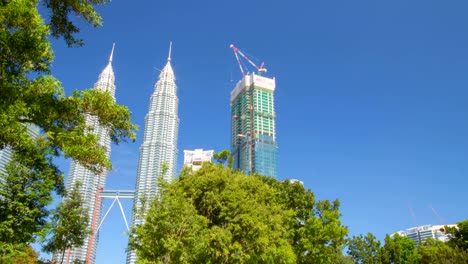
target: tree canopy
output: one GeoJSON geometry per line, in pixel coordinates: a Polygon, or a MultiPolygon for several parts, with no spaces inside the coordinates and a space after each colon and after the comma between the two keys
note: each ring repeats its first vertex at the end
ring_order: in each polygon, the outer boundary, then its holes
{"type": "Polygon", "coordinates": [[[468,221],[467,220],[457,223],[457,227],[445,227],[446,231],[451,235],[451,239],[447,242],[437,241],[431,238],[425,240],[419,246],[412,239],[396,234],[392,236],[388,235],[385,237],[383,246],[381,246],[379,241],[370,233],[365,237],[361,235],[355,236],[348,240],[348,253],[352,258],[354,263],[365,264],[449,264],[468,263],[468,250],[463,247],[462,237],[464,232],[466,232],[465,225],[468,221]]]}
{"type": "Polygon", "coordinates": [[[91,233],[88,227],[89,219],[87,209],[83,207],[84,202],[80,191],[81,183],[77,181],[73,188],[62,202],[56,209],[52,217],[51,225],[49,229],[47,241],[43,248],[45,252],[52,253],[60,253],[63,262],[65,252],[67,249],[80,247],[84,244],[86,237],[91,233]]]}
{"type": "Polygon", "coordinates": [[[137,126],[131,123],[131,113],[126,107],[116,104],[109,92],[92,89],[75,90],[71,95],[66,95],[60,81],[53,77],[50,67],[53,61],[53,53],[48,36],[63,38],[69,46],[82,45],[83,41],[75,36],[80,30],[72,21],[71,16],[80,17],[93,26],[100,26],[101,18],[94,9],[94,5],[108,2],[108,0],[64,0],[8,0],[0,2],[0,149],[10,148],[14,155],[12,162],[9,166],[7,175],[0,175],[6,181],[0,181],[0,224],[0,243],[2,248],[10,248],[24,247],[24,243],[29,243],[42,231],[49,213],[47,206],[52,200],[53,189],[60,195],[64,195],[63,174],[54,162],[54,158],[61,156],[73,159],[97,174],[112,167],[106,155],[106,149],[98,144],[100,136],[92,134],[93,128],[86,123],[86,116],[94,116],[108,131],[112,141],[117,144],[123,141],[135,140],[137,126]],[[28,125],[36,125],[41,131],[41,136],[35,139],[28,135],[27,129],[28,125]],[[38,11],[41,4],[45,7],[40,10],[48,15],[47,22],[38,11]]]}
{"type": "Polygon", "coordinates": [[[458,222],[456,227],[450,227],[446,226],[445,229],[446,232],[451,235],[451,238],[449,242],[449,245],[453,247],[457,247],[464,250],[468,250],[468,220],[463,220],[465,221],[458,222]]]}
{"type": "Polygon", "coordinates": [[[55,156],[63,155],[74,159],[90,169],[99,172],[105,167],[110,168],[110,162],[105,154],[105,149],[98,145],[98,136],[92,134],[92,128],[85,123],[86,114],[96,116],[101,124],[108,128],[112,140],[115,144],[127,139],[135,139],[135,126],[131,122],[131,113],[126,107],[116,104],[108,92],[91,89],[73,92],[72,96],[66,96],[60,82],[51,75],[50,68],[53,58],[53,53],[48,39],[51,28],[56,36],[62,36],[73,42],[72,34],[77,30],[66,17],[73,11],[94,24],[100,21],[90,3],[102,3],[106,1],[45,1],[46,5],[51,8],[51,25],[47,25],[39,14],[37,1],[25,0],[2,1],[0,12],[0,63],[0,93],[3,99],[0,103],[0,148],[8,146],[21,155],[26,154],[37,158],[30,162],[40,170],[45,160],[50,167],[54,165],[45,158],[45,154],[55,156]],[[33,139],[28,136],[27,130],[23,124],[34,124],[40,127],[43,132],[42,141],[42,153],[37,148],[33,139]]]}
{"type": "Polygon", "coordinates": [[[352,258],[355,263],[372,264],[377,264],[381,262],[379,260],[380,256],[381,246],[380,241],[376,239],[375,235],[369,233],[365,236],[361,235],[357,236],[353,236],[352,238],[348,240],[348,253],[352,258]]]}
{"type": "Polygon", "coordinates": [[[26,244],[34,241],[35,237],[41,233],[47,225],[49,211],[47,207],[52,201],[52,197],[50,193],[56,184],[56,180],[49,178],[43,178],[41,174],[24,166],[22,161],[28,157],[13,155],[14,160],[6,166],[7,171],[7,175],[0,176],[4,178],[0,182],[0,255],[15,255],[16,248],[24,248],[26,244]]]}
{"type": "Polygon", "coordinates": [[[184,171],[180,178],[170,183],[161,183],[159,196],[154,200],[146,216],[145,223],[134,231],[131,237],[131,248],[136,249],[140,263],[312,263],[333,263],[338,258],[347,230],[339,221],[338,202],[315,201],[312,191],[306,190],[300,183],[280,182],[271,178],[257,175],[247,176],[238,171],[218,165],[207,163],[197,172],[184,171]]]}

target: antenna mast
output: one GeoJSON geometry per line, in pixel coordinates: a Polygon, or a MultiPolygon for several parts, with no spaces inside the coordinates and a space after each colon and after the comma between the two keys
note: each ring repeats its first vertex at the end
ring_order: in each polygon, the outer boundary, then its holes
{"type": "Polygon", "coordinates": [[[169,48],[168,61],[172,60],[171,59],[172,44],[172,42],[171,40],[169,48]]]}

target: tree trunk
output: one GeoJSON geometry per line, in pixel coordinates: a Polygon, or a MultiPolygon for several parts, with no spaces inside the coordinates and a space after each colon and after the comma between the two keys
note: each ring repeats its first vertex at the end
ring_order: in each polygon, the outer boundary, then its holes
{"type": "Polygon", "coordinates": [[[61,262],[59,263],[63,264],[65,252],[66,252],[66,249],[64,249],[62,253],[61,262]]]}

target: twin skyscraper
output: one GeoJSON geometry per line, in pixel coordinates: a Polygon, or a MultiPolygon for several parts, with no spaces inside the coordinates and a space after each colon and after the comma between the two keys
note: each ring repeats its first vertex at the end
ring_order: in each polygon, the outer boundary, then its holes
{"type": "MultiPolygon", "coordinates": [[[[277,177],[277,153],[275,122],[274,101],[275,79],[268,78],[254,73],[246,73],[231,92],[231,152],[234,159],[234,168],[239,169],[249,175],[255,172],[260,174],[277,177]]],[[[179,126],[177,89],[174,72],[171,65],[171,44],[166,65],[160,73],[159,78],[154,87],[154,91],[150,99],[149,110],[145,118],[143,141],[139,150],[139,158],[132,221],[132,226],[142,225],[144,220],[140,218],[137,212],[141,211],[143,201],[150,201],[157,195],[157,180],[161,175],[166,181],[176,177],[178,128],[179,126]]],[[[84,205],[89,213],[91,234],[82,247],[68,250],[61,261],[61,256],[54,256],[60,263],[72,263],[75,259],[87,263],[95,263],[98,240],[98,231],[95,226],[101,222],[102,198],[98,195],[104,188],[107,172],[97,175],[72,161],[67,182],[67,188],[72,188],[75,181],[80,181],[82,185],[80,190],[85,200],[84,205]]],[[[113,47],[108,64],[100,75],[94,89],[108,91],[113,97],[115,93],[114,73],[112,67],[113,47]]],[[[108,149],[108,155],[110,155],[110,141],[108,133],[102,128],[94,117],[88,116],[87,121],[100,136],[100,144],[108,149]]],[[[137,258],[135,251],[129,251],[127,257],[127,263],[135,263],[137,258]]]]}
{"type": "MultiPolygon", "coordinates": [[[[170,45],[167,63],[160,73],[159,78],[155,85],[153,94],[150,99],[149,110],[145,118],[145,123],[143,143],[140,147],[138,170],[137,174],[133,213],[132,218],[132,226],[143,224],[144,219],[140,219],[138,215],[143,205],[140,203],[147,201],[145,208],[149,208],[150,201],[157,195],[157,180],[160,175],[166,180],[170,180],[176,176],[177,149],[178,129],[179,125],[177,87],[175,83],[175,76],[171,64],[171,49],[172,45],[170,45]]],[[[127,263],[136,263],[136,253],[133,251],[129,251],[127,257],[127,263]]]]}

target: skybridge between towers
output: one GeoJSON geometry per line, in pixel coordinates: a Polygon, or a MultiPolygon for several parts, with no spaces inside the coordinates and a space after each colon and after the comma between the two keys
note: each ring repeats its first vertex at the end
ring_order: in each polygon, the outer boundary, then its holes
{"type": "Polygon", "coordinates": [[[133,190],[103,190],[101,193],[101,198],[113,198],[130,199],[134,199],[135,191],[133,190]]]}
{"type": "Polygon", "coordinates": [[[135,190],[100,190],[98,195],[99,199],[113,199],[113,201],[109,208],[104,215],[95,232],[98,232],[104,221],[109,213],[116,203],[118,204],[124,221],[127,229],[127,231],[129,231],[129,227],[127,219],[124,212],[123,207],[120,201],[120,199],[134,199],[135,194],[135,190]]]}
{"type": "MultiPolygon", "coordinates": [[[[128,233],[130,230],[126,216],[122,206],[121,199],[134,199],[135,195],[135,190],[105,190],[102,188],[97,188],[97,194],[96,196],[94,212],[97,212],[98,207],[100,207],[103,199],[113,199],[112,203],[98,224],[96,220],[100,218],[95,214],[93,218],[94,219],[91,225],[90,244],[89,242],[86,258],[86,264],[94,263],[91,260],[92,248],[95,241],[95,237],[98,233],[100,229],[106,218],[116,203],[117,203],[120,209],[128,233]]],[[[68,251],[67,262],[65,263],[69,263],[70,251],[68,251]]]]}

